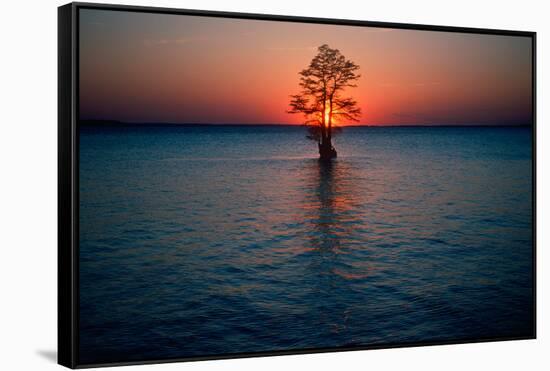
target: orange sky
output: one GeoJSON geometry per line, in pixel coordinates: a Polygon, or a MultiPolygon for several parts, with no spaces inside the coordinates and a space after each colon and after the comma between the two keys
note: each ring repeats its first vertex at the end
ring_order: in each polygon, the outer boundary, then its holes
{"type": "Polygon", "coordinates": [[[531,58],[531,39],[526,37],[467,34],[442,32],[231,19],[82,9],[80,15],[80,117],[84,119],[105,119],[135,122],[214,123],[264,124],[269,123],[300,124],[302,116],[287,114],[289,95],[298,93],[299,71],[306,67],[320,45],[325,43],[341,52],[360,66],[361,77],[356,88],[348,90],[359,102],[363,112],[360,123],[370,125],[451,124],[530,124],[532,113],[531,101],[532,81],[531,58]]]}

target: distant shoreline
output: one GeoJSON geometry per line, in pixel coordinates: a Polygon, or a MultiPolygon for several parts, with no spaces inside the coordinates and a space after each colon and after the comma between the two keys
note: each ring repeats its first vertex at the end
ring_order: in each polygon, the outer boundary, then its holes
{"type": "MultiPolygon", "coordinates": [[[[163,122],[159,123],[149,122],[145,123],[127,122],[108,120],[79,120],[79,125],[84,126],[93,126],[97,127],[104,126],[112,127],[117,126],[121,127],[152,126],[164,127],[168,126],[175,127],[295,127],[297,128],[305,126],[301,124],[247,124],[225,123],[167,123],[163,122]]],[[[501,125],[489,124],[408,124],[382,124],[378,125],[368,124],[362,124],[360,125],[350,125],[342,126],[342,128],[416,128],[420,127],[433,128],[450,128],[454,127],[461,128],[477,128],[481,127],[494,128],[502,127],[507,128],[519,127],[524,128],[529,128],[533,126],[532,124],[505,124],[501,125]]]]}

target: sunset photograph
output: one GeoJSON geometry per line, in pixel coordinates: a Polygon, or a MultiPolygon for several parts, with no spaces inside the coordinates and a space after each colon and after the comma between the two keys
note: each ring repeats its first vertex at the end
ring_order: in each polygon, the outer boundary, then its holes
{"type": "Polygon", "coordinates": [[[78,204],[78,358],[85,364],[307,351],[342,350],[527,338],[534,334],[533,147],[534,104],[533,38],[517,34],[345,24],[151,12],[84,8],[78,10],[77,98],[78,204]]]}

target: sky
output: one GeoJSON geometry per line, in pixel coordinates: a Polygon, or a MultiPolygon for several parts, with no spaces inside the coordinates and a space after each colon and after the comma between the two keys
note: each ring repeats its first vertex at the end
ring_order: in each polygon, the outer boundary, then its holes
{"type": "Polygon", "coordinates": [[[299,92],[299,72],[307,67],[320,45],[327,44],[360,66],[358,87],[346,90],[345,95],[356,99],[362,111],[360,125],[523,125],[532,123],[532,90],[531,39],[527,37],[491,35],[270,21],[248,20],[88,9],[80,9],[80,73],[80,119],[159,123],[301,124],[304,116],[288,114],[290,95],[299,92]]]}

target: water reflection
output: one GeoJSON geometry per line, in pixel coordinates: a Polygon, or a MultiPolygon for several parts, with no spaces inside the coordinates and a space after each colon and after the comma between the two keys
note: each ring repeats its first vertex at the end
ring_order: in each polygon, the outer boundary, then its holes
{"type": "Polygon", "coordinates": [[[349,163],[339,160],[330,162],[314,161],[308,162],[309,186],[314,190],[306,200],[311,206],[309,218],[311,222],[312,232],[310,242],[313,248],[325,252],[339,253],[345,240],[349,237],[353,228],[360,220],[355,197],[353,193],[353,170],[349,163]]]}
{"type": "Polygon", "coordinates": [[[356,255],[354,241],[363,222],[361,215],[361,200],[357,194],[357,187],[362,183],[351,162],[340,159],[328,163],[317,161],[309,161],[304,172],[307,176],[306,185],[308,189],[304,198],[304,206],[307,210],[306,217],[309,223],[308,238],[305,242],[312,253],[308,255],[304,277],[309,289],[304,297],[311,309],[310,316],[316,322],[315,326],[318,333],[337,342],[350,344],[355,341],[350,325],[356,318],[362,304],[369,301],[361,285],[366,270],[355,265],[364,264],[356,255]]]}

